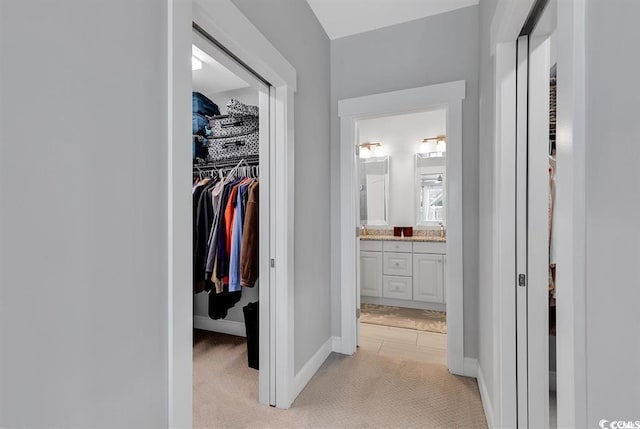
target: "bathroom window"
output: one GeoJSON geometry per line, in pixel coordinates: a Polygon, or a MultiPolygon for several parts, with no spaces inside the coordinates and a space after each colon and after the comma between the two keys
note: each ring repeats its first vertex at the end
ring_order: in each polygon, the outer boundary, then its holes
{"type": "Polygon", "coordinates": [[[438,227],[446,225],[446,173],[445,158],[436,159],[425,157],[421,154],[416,155],[416,226],[438,227]]]}
{"type": "Polygon", "coordinates": [[[421,211],[421,222],[435,223],[444,222],[444,179],[442,174],[426,174],[421,177],[421,199],[420,203],[421,211]]]}

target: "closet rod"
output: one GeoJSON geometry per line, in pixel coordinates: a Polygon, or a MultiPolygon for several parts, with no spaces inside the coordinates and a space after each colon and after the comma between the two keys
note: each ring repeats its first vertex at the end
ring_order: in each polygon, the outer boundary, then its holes
{"type": "Polygon", "coordinates": [[[236,157],[223,160],[215,161],[210,161],[205,163],[197,164],[193,164],[193,169],[224,169],[237,166],[239,162],[240,163],[244,161],[248,166],[259,166],[259,155],[249,156],[241,158],[236,157]]]}

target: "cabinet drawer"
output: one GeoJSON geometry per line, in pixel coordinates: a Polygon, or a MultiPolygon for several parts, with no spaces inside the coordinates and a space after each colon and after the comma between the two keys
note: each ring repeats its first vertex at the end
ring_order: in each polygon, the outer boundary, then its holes
{"type": "Polygon", "coordinates": [[[383,298],[390,298],[411,300],[413,293],[412,277],[392,276],[387,276],[385,275],[383,279],[383,298]]]}
{"type": "Polygon", "coordinates": [[[380,241],[364,240],[360,240],[360,250],[363,251],[382,251],[382,242],[380,241]]]}
{"type": "Polygon", "coordinates": [[[412,242],[392,241],[384,241],[383,244],[383,250],[386,252],[411,253],[413,250],[412,242]]]}
{"type": "Polygon", "coordinates": [[[412,268],[412,253],[403,253],[383,252],[383,274],[387,275],[412,276],[413,273],[412,268]]]}
{"type": "Polygon", "coordinates": [[[416,253],[442,254],[446,254],[446,243],[438,242],[413,242],[413,252],[416,253]]]}

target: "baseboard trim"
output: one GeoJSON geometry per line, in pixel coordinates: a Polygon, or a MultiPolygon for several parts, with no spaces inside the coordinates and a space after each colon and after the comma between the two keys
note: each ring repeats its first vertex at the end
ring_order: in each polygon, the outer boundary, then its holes
{"type": "Polygon", "coordinates": [[[463,375],[468,377],[477,378],[478,372],[478,363],[477,359],[473,358],[465,357],[463,361],[463,375]]]}
{"type": "Polygon", "coordinates": [[[480,395],[486,418],[488,428],[491,429],[495,428],[494,423],[493,409],[491,401],[482,371],[482,370],[479,366],[477,369],[477,381],[479,389],[480,395]]]}
{"type": "Polygon", "coordinates": [[[352,353],[344,349],[344,345],[343,342],[342,337],[334,336],[332,337],[331,338],[331,350],[334,352],[343,354],[347,355],[351,355],[352,353]]]}
{"type": "Polygon", "coordinates": [[[308,383],[324,362],[332,351],[333,337],[332,337],[327,340],[305,364],[298,373],[294,377],[294,392],[292,403],[308,383]]]}
{"type": "Polygon", "coordinates": [[[225,320],[221,319],[215,320],[205,316],[194,316],[194,328],[237,336],[246,337],[246,331],[245,324],[242,322],[225,320]]]}

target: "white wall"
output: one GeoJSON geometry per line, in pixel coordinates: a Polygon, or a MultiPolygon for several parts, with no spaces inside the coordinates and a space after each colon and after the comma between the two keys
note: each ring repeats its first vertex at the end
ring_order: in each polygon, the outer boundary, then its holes
{"type": "Polygon", "coordinates": [[[478,229],[479,233],[478,263],[479,297],[478,303],[479,309],[479,350],[478,361],[489,396],[492,400],[492,407],[497,403],[494,387],[497,375],[495,367],[497,340],[494,335],[494,319],[498,309],[494,307],[494,300],[497,295],[498,273],[493,271],[494,261],[494,220],[498,215],[495,209],[496,196],[494,194],[496,143],[495,118],[495,62],[490,46],[490,34],[491,24],[498,0],[483,0],[479,2],[480,30],[478,47],[480,56],[479,85],[479,221],[478,229]]]}
{"type": "Polygon", "coordinates": [[[102,1],[68,0],[64,2],[32,1],[0,1],[0,258],[0,427],[15,428],[60,427],[116,427],[161,428],[167,426],[167,74],[167,3],[152,0],[102,1]]]}
{"type": "MultiPolygon", "coordinates": [[[[337,113],[338,100],[378,93],[461,80],[466,80],[466,97],[463,103],[463,217],[464,251],[464,308],[465,356],[477,358],[478,348],[478,281],[478,88],[478,6],[474,6],[331,41],[331,112],[332,127],[331,190],[332,248],[339,248],[339,195],[340,152],[339,119],[337,113]]],[[[332,333],[340,336],[340,291],[338,275],[340,271],[339,252],[333,252],[332,265],[332,333]]]]}
{"type": "Polygon", "coordinates": [[[294,290],[295,308],[295,371],[299,370],[330,337],[331,310],[330,299],[330,261],[329,188],[330,182],[329,143],[330,47],[328,38],[307,2],[298,0],[232,0],[237,6],[296,69],[298,78],[295,100],[295,266],[294,290]]]}
{"type": "Polygon", "coordinates": [[[586,164],[586,285],[586,375],[588,426],[596,428],[600,419],[640,421],[640,366],[638,358],[640,354],[640,314],[638,307],[640,296],[638,269],[640,265],[640,195],[637,188],[640,183],[640,122],[637,117],[640,98],[637,71],[640,67],[640,56],[625,49],[640,41],[635,22],[640,14],[640,3],[632,0],[613,0],[606,2],[586,0],[586,128],[585,132],[586,164]]]}
{"type": "Polygon", "coordinates": [[[389,226],[415,226],[416,216],[415,155],[418,151],[422,139],[446,134],[446,110],[440,110],[371,119],[358,121],[359,142],[381,142],[389,159],[390,170],[389,197],[389,226]]]}

